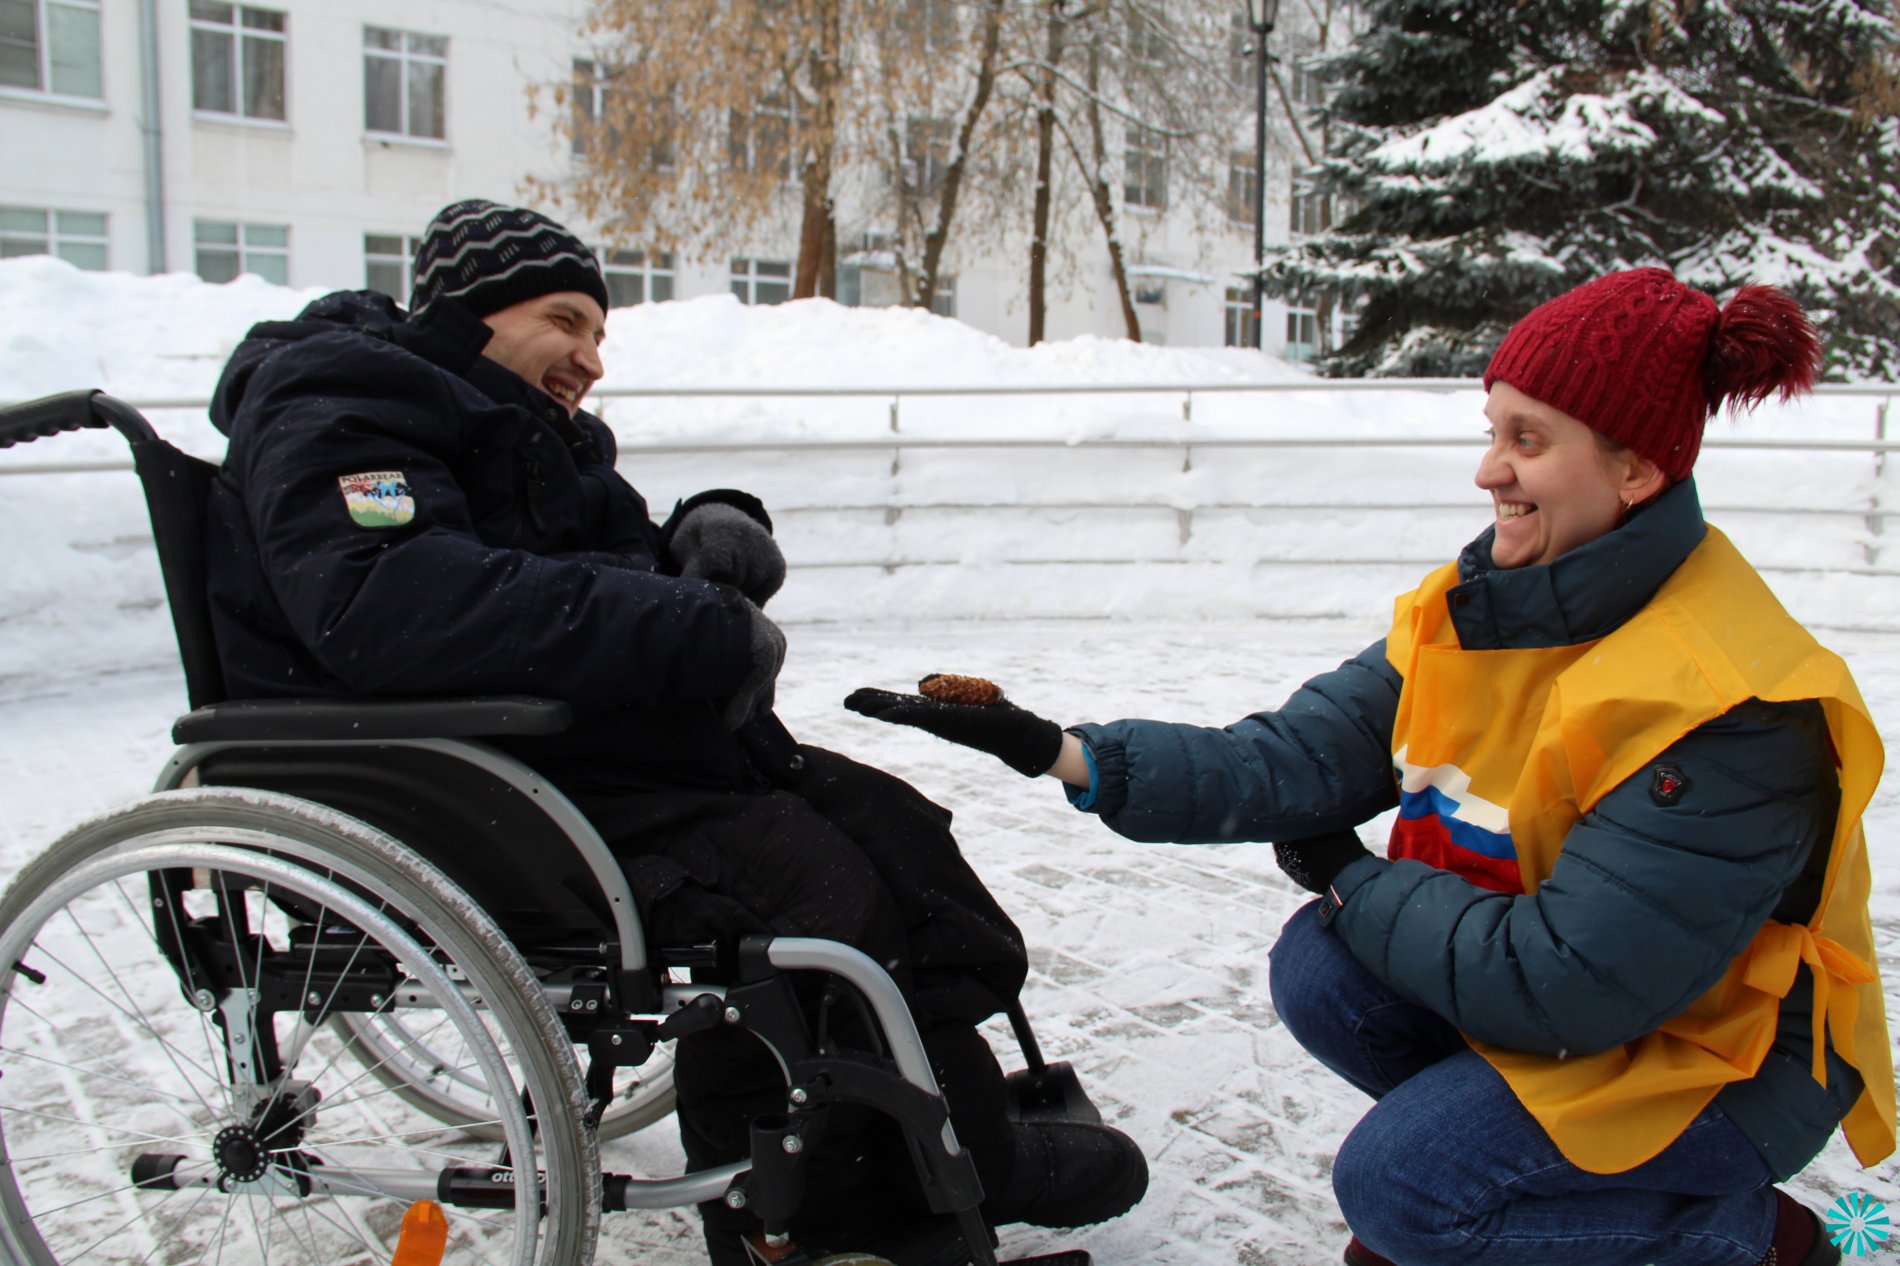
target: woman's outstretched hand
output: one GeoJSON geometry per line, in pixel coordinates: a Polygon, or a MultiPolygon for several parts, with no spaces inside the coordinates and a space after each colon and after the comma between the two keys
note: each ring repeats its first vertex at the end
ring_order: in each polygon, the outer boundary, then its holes
{"type": "Polygon", "coordinates": [[[904,694],[873,688],[858,688],[843,701],[847,709],[877,720],[916,727],[943,739],[992,754],[1021,774],[1033,778],[1051,770],[1063,748],[1063,732],[1057,724],[1008,702],[999,689],[980,679],[933,674],[919,681],[919,694],[904,694]]]}

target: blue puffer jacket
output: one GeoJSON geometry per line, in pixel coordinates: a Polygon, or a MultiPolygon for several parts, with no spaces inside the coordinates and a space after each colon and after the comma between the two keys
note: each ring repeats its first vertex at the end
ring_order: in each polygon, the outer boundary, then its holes
{"type": "Polygon", "coordinates": [[[439,302],[415,322],[374,292],[343,292],[320,299],[292,321],[255,326],[227,366],[213,403],[212,419],[231,439],[209,508],[206,543],[216,642],[231,696],[530,694],[569,701],[581,722],[565,736],[515,743],[518,753],[564,786],[581,789],[746,786],[753,775],[713,703],[734,691],[750,662],[749,618],[708,582],[677,578],[643,498],[615,472],[615,443],[606,426],[585,412],[572,417],[547,394],[481,354],[488,327],[451,301],[439,302]],[[395,475],[413,499],[413,517],[396,525],[360,524],[351,515],[339,480],[367,473],[395,475]]]}
{"type": "MultiPolygon", "coordinates": [[[[1550,879],[1533,895],[1501,895],[1419,862],[1361,858],[1342,872],[1322,913],[1361,961],[1397,991],[1483,1041],[1540,1053],[1598,1051],[1646,1034],[1705,992],[1769,917],[1802,922],[1814,911],[1841,792],[1819,704],[1751,702],[1692,731],[1657,759],[1684,771],[1703,806],[1701,815],[1664,817],[1640,776],[1614,789],[1572,829],[1550,879]]],[[[1122,835],[1148,842],[1284,841],[1358,824],[1398,803],[1390,747],[1402,680],[1379,644],[1302,686],[1283,707],[1216,729],[1138,720],[1076,727],[1097,767],[1091,808],[1122,835]]],[[[1600,638],[1632,616],[1704,537],[1694,483],[1685,481],[1621,528],[1544,566],[1492,570],[1489,530],[1462,553],[1456,627],[1466,649],[1558,646],[1600,638]]],[[[1716,1101],[1757,1146],[1778,1178],[1796,1173],[1814,1157],[1860,1091],[1858,1074],[1829,1052],[1830,1085],[1823,1091],[1810,1074],[1812,983],[1805,971],[1782,1008],[1777,1040],[1757,1077],[1725,1088],[1716,1101]]]]}

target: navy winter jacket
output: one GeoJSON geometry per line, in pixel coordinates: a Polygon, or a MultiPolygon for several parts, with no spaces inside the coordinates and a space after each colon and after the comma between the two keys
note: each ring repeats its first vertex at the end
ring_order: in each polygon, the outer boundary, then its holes
{"type": "Polygon", "coordinates": [[[567,735],[515,744],[519,753],[559,783],[578,789],[746,785],[746,762],[718,720],[714,703],[735,690],[749,663],[749,618],[712,584],[676,577],[642,497],[615,473],[615,442],[605,425],[586,413],[570,416],[553,398],[481,354],[489,329],[453,302],[439,302],[415,322],[374,292],[342,292],[313,302],[296,320],[255,326],[223,373],[211,414],[231,443],[210,504],[207,541],[215,637],[232,697],[413,696],[522,693],[568,701],[581,719],[567,735]],[[360,474],[407,486],[413,517],[391,525],[359,523],[346,501],[344,485],[360,474]]]}
{"type": "MultiPolygon", "coordinates": [[[[1684,771],[1702,812],[1664,816],[1641,775],[1612,790],[1572,830],[1549,880],[1532,895],[1499,894],[1418,861],[1363,857],[1342,871],[1321,911],[1356,956],[1399,994],[1443,1016],[1465,1033],[1502,1046],[1543,1053],[1599,1051],[1650,1032],[1708,990],[1768,918],[1803,922],[1815,909],[1841,793],[1820,705],[1751,701],[1687,734],[1657,759],[1684,771]]],[[[1379,643],[1298,689],[1284,706],[1219,729],[1138,720],[1077,727],[1098,769],[1093,812],[1130,839],[1184,843],[1290,840],[1359,824],[1399,802],[1390,746],[1402,681],[1379,643]]],[[[1492,570],[1490,529],[1462,553],[1454,622],[1465,649],[1548,647],[1599,639],[1639,610],[1706,534],[1693,483],[1685,480],[1620,529],[1542,566],[1492,570]]],[[[1757,1146],[1778,1178],[1796,1173],[1817,1153],[1860,1091],[1858,1074],[1829,1052],[1830,1085],[1824,1091],[1810,1075],[1812,982],[1805,970],[1781,1011],[1777,1040],[1756,1078],[1725,1088],[1715,1100],[1757,1146]]]]}

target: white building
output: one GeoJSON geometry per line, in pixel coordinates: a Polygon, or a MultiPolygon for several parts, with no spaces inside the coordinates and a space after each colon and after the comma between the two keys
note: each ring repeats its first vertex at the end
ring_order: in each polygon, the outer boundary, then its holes
{"type": "MultiPolygon", "coordinates": [[[[216,281],[247,271],[297,287],[379,287],[406,298],[407,259],[416,235],[441,205],[470,196],[519,201],[526,177],[559,178],[576,159],[556,134],[549,93],[534,107],[531,88],[570,81],[587,52],[579,33],[586,0],[350,0],[0,0],[0,256],[53,252],[83,267],[143,272],[192,271],[216,281]]],[[[1130,194],[1121,224],[1145,339],[1182,346],[1250,342],[1242,270],[1252,258],[1251,222],[1199,233],[1167,208],[1166,183],[1130,194]]],[[[736,244],[730,256],[700,261],[626,251],[608,257],[616,303],[734,291],[749,303],[787,296],[795,240],[736,244]]],[[[972,325],[1019,344],[1026,338],[1024,251],[960,259],[952,242],[954,280],[937,305],[972,325]]],[[[1071,285],[1053,285],[1047,327],[1051,336],[1125,333],[1099,232],[1072,245],[1079,263],[1071,285]]],[[[1310,356],[1312,317],[1268,303],[1265,336],[1267,350],[1310,356]]],[[[1268,238],[1285,238],[1290,214],[1287,156],[1270,145],[1268,238]]],[[[877,302],[875,258],[842,280],[841,298],[877,302]]]]}

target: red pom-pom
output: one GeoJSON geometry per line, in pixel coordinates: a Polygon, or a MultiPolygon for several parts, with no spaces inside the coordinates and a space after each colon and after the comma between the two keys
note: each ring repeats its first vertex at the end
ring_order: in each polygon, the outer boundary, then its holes
{"type": "Polygon", "coordinates": [[[1705,375],[1711,412],[1727,399],[1733,410],[1753,408],[1777,393],[1784,402],[1810,390],[1817,378],[1821,357],[1820,341],[1800,304],[1784,290],[1766,285],[1744,285],[1722,309],[1709,351],[1705,375]]]}

